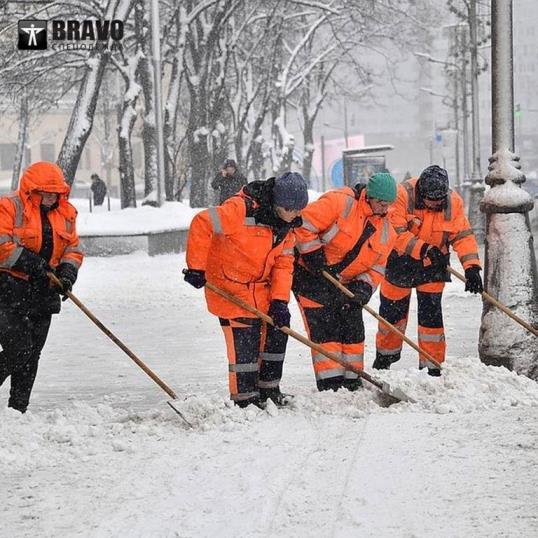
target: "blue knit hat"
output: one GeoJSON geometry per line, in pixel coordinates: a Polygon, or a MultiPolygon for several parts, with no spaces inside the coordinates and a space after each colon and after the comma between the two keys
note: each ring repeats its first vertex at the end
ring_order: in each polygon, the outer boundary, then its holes
{"type": "Polygon", "coordinates": [[[308,203],[308,194],[307,185],[301,174],[294,172],[287,172],[275,179],[273,191],[273,197],[274,205],[288,209],[301,210],[305,208],[308,203]]]}

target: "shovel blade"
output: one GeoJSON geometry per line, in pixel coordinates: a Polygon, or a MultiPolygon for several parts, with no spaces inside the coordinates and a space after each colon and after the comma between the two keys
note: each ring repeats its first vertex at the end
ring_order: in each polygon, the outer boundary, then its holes
{"type": "Polygon", "coordinates": [[[192,429],[194,427],[193,426],[186,418],[178,407],[177,405],[177,401],[175,400],[170,400],[172,401],[167,401],[167,403],[170,407],[181,419],[188,427],[192,429]]]}
{"type": "Polygon", "coordinates": [[[393,403],[405,402],[412,403],[416,403],[416,400],[415,400],[406,394],[399,388],[393,388],[386,382],[382,382],[382,386],[381,390],[383,394],[388,400],[392,400],[393,401],[387,405],[391,405],[393,403]]]}

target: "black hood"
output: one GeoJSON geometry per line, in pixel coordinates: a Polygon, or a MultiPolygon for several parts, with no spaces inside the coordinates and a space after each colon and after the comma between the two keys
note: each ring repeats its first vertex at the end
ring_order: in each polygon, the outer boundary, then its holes
{"type": "Polygon", "coordinates": [[[281,242],[290,230],[302,226],[302,217],[297,217],[289,223],[281,219],[276,213],[274,209],[273,196],[273,190],[276,178],[272,177],[264,181],[260,180],[251,182],[244,187],[243,191],[247,197],[247,217],[254,217],[256,223],[267,225],[272,228],[275,235],[275,245],[281,242]],[[248,200],[256,201],[257,207],[253,203],[248,200]]]}

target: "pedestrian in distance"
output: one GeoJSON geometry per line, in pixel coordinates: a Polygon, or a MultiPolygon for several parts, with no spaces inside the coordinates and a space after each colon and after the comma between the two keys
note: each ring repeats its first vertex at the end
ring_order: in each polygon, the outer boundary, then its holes
{"type": "Polygon", "coordinates": [[[8,406],[23,413],[27,410],[38,367],[38,362],[48,334],[52,315],[60,312],[60,294],[70,291],[75,282],[83,258],[76,230],[76,210],[67,200],[70,189],[64,179],[62,170],[55,164],[48,162],[37,162],[28,167],[21,177],[18,190],[7,196],[0,198],[0,343],[2,347],[0,354],[0,386],[10,376],[11,384],[8,406]],[[61,283],[61,289],[50,282],[47,272],[53,272],[61,283]]]}
{"type": "Polygon", "coordinates": [[[107,191],[107,187],[105,182],[95,173],[91,175],[91,180],[92,182],[90,187],[93,194],[93,202],[96,207],[102,205],[105,199],[107,191]]]}
{"type": "Polygon", "coordinates": [[[218,203],[219,205],[223,203],[232,196],[238,193],[248,182],[245,176],[239,172],[235,161],[231,159],[226,159],[222,168],[216,175],[211,184],[212,188],[218,192],[218,203]]]}
{"type": "MultiPolygon", "coordinates": [[[[397,234],[395,247],[388,258],[385,279],[381,287],[379,314],[405,333],[408,319],[409,306],[412,289],[416,289],[418,306],[418,344],[439,363],[444,362],[446,347],[441,303],[444,286],[450,279],[447,269],[451,247],[455,250],[464,269],[467,282],[465,290],[474,293],[481,293],[483,288],[477,242],[466,217],[461,196],[450,189],[447,171],[435,164],[426,168],[419,177],[407,180],[398,186],[398,196],[391,213],[391,219],[397,234]]],[[[373,367],[379,369],[387,369],[401,358],[402,339],[380,323],[376,339],[376,357],[373,367]]],[[[428,373],[433,376],[441,375],[440,369],[420,355],[419,368],[428,368],[428,373]]]]}
{"type": "MultiPolygon", "coordinates": [[[[387,257],[391,250],[396,236],[387,216],[387,211],[396,198],[396,184],[390,173],[374,173],[366,185],[361,184],[327,192],[316,201],[308,205],[302,214],[303,224],[296,232],[298,257],[294,269],[293,290],[301,308],[306,328],[311,340],[337,355],[359,369],[363,369],[365,333],[361,307],[367,304],[376,288],[383,279],[387,257]],[[355,295],[350,299],[323,276],[323,270],[335,276],[355,295]]],[[[358,374],[350,371],[316,351],[312,351],[312,359],[318,390],[337,390],[343,387],[353,392],[362,386],[358,374]]]]}
{"type": "MultiPolygon", "coordinates": [[[[302,224],[300,214],[308,202],[307,186],[301,174],[289,172],[277,178],[251,182],[221,205],[204,210],[196,215],[191,224],[187,243],[185,280],[196,288],[203,288],[207,282],[237,297],[271,317],[276,327],[290,326],[289,302],[292,279],[295,241],[292,231],[302,224]]],[[[286,334],[207,288],[205,294],[208,310],[218,318],[225,337],[229,367],[229,387],[231,399],[241,408],[252,404],[263,407],[269,398],[277,405],[285,405],[289,401],[280,390],[280,385],[287,341],[286,334]]]]}

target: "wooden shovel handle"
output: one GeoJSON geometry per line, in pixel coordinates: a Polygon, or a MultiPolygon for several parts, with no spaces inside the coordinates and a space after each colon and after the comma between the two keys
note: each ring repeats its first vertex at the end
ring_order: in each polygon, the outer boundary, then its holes
{"type": "MultiPolygon", "coordinates": [[[[337,355],[327,350],[320,345],[310,340],[304,336],[288,327],[279,327],[280,330],[309,347],[315,350],[349,370],[355,373],[383,391],[383,386],[382,382],[377,380],[364,371],[358,368],[346,361],[342,359],[337,355]]],[[[206,281],[205,286],[212,291],[225,298],[231,302],[252,313],[270,325],[274,325],[272,318],[251,305],[206,281]]]]}
{"type": "MultiPolygon", "coordinates": [[[[484,290],[481,294],[485,299],[498,308],[529,331],[536,336],[538,336],[538,330],[532,326],[527,322],[518,316],[511,310],[488,293],[484,290]]],[[[460,273],[449,266],[447,268],[450,273],[463,282],[466,283],[466,279],[464,275],[460,274],[460,273]]]]}
{"type": "MultiPolygon", "coordinates": [[[[441,369],[442,367],[440,363],[425,350],[417,345],[395,326],[381,316],[370,307],[364,304],[363,309],[365,310],[386,326],[401,338],[409,345],[423,356],[437,368],[441,369]]],[[[345,294],[352,299],[355,295],[337,279],[326,271],[322,271],[323,276],[341,290],[345,294]]]]}
{"type": "MultiPolygon", "coordinates": [[[[119,347],[158,385],[173,399],[177,399],[177,396],[173,390],[165,383],[140,359],[118,338],[73,294],[69,291],[63,291],[86,315],[96,325],[119,347]]],[[[53,273],[49,272],[48,275],[51,281],[61,289],[63,289],[62,283],[60,281],[53,273]]]]}

